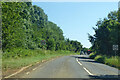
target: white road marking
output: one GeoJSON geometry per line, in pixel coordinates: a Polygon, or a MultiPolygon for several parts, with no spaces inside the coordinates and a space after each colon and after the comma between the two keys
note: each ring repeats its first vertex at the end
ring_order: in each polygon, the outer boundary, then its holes
{"type": "Polygon", "coordinates": [[[81,65],[82,65],[78,60],[76,57],[76,61],[81,65]]]}
{"type": "MultiPolygon", "coordinates": [[[[93,75],[91,72],[84,67],[83,67],[86,72],[90,75],[93,75]]],[[[80,64],[80,60],[79,62],[77,57],[76,60],[81,66],[82,64],[81,62],[80,64]]]]}
{"type": "Polygon", "coordinates": [[[28,75],[30,72],[25,73],[28,75]]]}
{"type": "Polygon", "coordinates": [[[94,75],[84,67],[83,67],[85,71],[87,71],[89,75],[94,75]]]}

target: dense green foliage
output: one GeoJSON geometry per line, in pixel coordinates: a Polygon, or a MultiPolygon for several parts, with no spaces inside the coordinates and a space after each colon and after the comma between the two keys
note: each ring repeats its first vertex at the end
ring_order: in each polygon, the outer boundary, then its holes
{"type": "Polygon", "coordinates": [[[91,53],[89,56],[89,58],[93,59],[97,56],[96,55],[95,53],[91,53]]]}
{"type": "Polygon", "coordinates": [[[113,57],[109,58],[106,57],[104,63],[105,61],[105,64],[115,67],[117,67],[120,71],[120,63],[119,65],[120,57],[118,56],[114,56],[116,57],[111,56],[113,57]]]}
{"type": "Polygon", "coordinates": [[[48,17],[41,8],[35,5],[31,5],[33,4],[30,2],[3,2],[2,5],[2,46],[3,52],[11,52],[14,54],[23,54],[25,55],[22,50],[26,49],[30,49],[32,50],[40,48],[41,49],[52,50],[56,51],[57,50],[66,50],[78,52],[81,50],[82,46],[80,42],[67,39],[65,39],[63,35],[63,31],[54,23],[50,21],[48,21],[48,17]],[[44,44],[43,44],[42,40],[43,41],[44,39],[44,44]],[[20,52],[19,50],[20,48],[20,52]]]}
{"type": "Polygon", "coordinates": [[[104,63],[105,59],[105,57],[100,55],[98,55],[95,57],[95,61],[102,63],[104,63]]]}
{"type": "Polygon", "coordinates": [[[93,51],[93,52],[94,53],[90,54],[90,58],[91,58],[98,62],[104,63],[108,65],[113,66],[119,69],[120,69],[120,67],[119,62],[118,64],[120,53],[119,55],[120,51],[119,53],[120,50],[116,51],[116,55],[115,52],[113,49],[113,45],[117,45],[119,46],[118,49],[120,49],[120,44],[119,42],[120,38],[120,34],[119,36],[120,32],[120,8],[118,11],[114,11],[109,13],[107,18],[102,19],[104,20],[99,20],[96,25],[97,27],[97,28],[95,27],[93,28],[95,32],[95,34],[93,36],[89,34],[88,35],[90,43],[91,41],[92,47],[89,49],[93,51]]]}
{"type": "MultiPolygon", "coordinates": [[[[99,20],[96,25],[97,27],[98,28],[93,28],[95,32],[95,33],[92,37],[89,33],[89,40],[92,44],[92,45],[91,49],[97,53],[98,54],[110,56],[115,56],[115,53],[112,48],[113,48],[113,45],[117,45],[120,46],[120,44],[118,40],[120,40],[120,34],[119,36],[120,32],[120,8],[118,11],[110,12],[108,15],[108,17],[103,19],[104,20],[99,20]]],[[[117,51],[118,56],[120,54],[118,54],[119,52],[117,51]]]]}

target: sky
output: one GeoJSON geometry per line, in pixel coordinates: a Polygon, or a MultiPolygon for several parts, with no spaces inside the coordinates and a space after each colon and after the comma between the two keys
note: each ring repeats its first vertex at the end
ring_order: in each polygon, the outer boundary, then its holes
{"type": "Polygon", "coordinates": [[[46,15],[47,13],[48,17],[48,20],[53,22],[59,26],[63,31],[65,38],[69,38],[71,40],[76,40],[80,42],[81,42],[82,46],[87,48],[91,47],[91,44],[88,39],[88,33],[92,35],[94,35],[94,31],[92,27],[96,27],[96,23],[99,19],[103,19],[103,18],[107,17],[108,13],[112,11],[118,10],[118,2],[34,2],[31,4],[36,5],[43,9],[46,15]]]}

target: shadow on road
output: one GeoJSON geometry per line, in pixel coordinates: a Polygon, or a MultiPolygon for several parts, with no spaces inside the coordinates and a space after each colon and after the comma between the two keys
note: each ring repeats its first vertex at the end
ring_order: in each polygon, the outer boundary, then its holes
{"type": "Polygon", "coordinates": [[[98,63],[97,61],[91,60],[81,60],[79,61],[86,62],[98,63]]]}
{"type": "Polygon", "coordinates": [[[91,59],[89,57],[83,56],[70,56],[73,57],[77,58],[80,59],[78,58],[85,59],[91,59]]]}
{"type": "Polygon", "coordinates": [[[87,55],[87,57],[85,56],[72,56],[70,57],[78,58],[78,61],[80,58],[80,61],[85,62],[89,62],[96,63],[100,63],[96,61],[95,62],[92,58],[91,60],[87,55]]]}
{"type": "Polygon", "coordinates": [[[119,80],[120,76],[116,75],[89,75],[90,78],[99,79],[106,79],[113,80],[111,79],[118,80],[119,80]]]}

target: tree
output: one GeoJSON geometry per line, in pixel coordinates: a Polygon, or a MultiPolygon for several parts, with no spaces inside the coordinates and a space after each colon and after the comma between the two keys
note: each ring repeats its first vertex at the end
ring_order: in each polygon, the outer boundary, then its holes
{"type": "Polygon", "coordinates": [[[23,20],[20,15],[20,14],[22,11],[21,9],[22,3],[11,2],[11,4],[8,2],[3,2],[2,5],[2,37],[3,45],[2,43],[3,49],[3,50],[8,49],[12,49],[14,47],[24,47],[25,35],[25,31],[23,30],[23,26],[20,26],[24,24],[22,22],[23,20]]]}
{"type": "Polygon", "coordinates": [[[49,50],[66,50],[78,52],[80,51],[82,47],[81,43],[77,41],[69,40],[69,39],[66,41],[63,35],[63,32],[61,28],[54,23],[50,21],[48,21],[48,17],[44,12],[44,10],[37,6],[32,4],[31,2],[3,2],[2,5],[2,27],[2,37],[3,45],[2,43],[3,49],[4,51],[8,49],[16,48],[33,49],[39,48],[44,49],[42,48],[49,50]],[[46,44],[44,45],[41,44],[41,40],[45,40],[46,42],[46,44]]]}
{"type": "Polygon", "coordinates": [[[118,21],[119,21],[119,15],[118,17],[119,11],[116,12],[115,10],[114,12],[110,12],[108,15],[108,19],[106,18],[105,18],[102,20],[100,20],[98,21],[96,27],[97,25],[97,28],[93,28],[95,32],[96,33],[92,36],[89,34],[88,33],[89,41],[90,41],[92,45],[92,49],[94,49],[94,51],[95,51],[99,54],[108,55],[112,56],[110,55],[114,55],[114,53],[112,49],[112,47],[115,43],[116,44],[120,45],[118,42],[119,35],[117,34],[120,34],[119,28],[120,24],[118,21]]]}
{"type": "Polygon", "coordinates": [[[54,39],[48,39],[46,45],[47,43],[47,49],[50,50],[55,50],[55,44],[54,39]]]}

